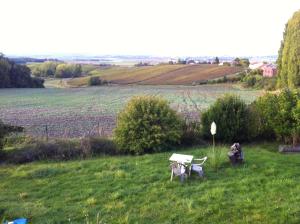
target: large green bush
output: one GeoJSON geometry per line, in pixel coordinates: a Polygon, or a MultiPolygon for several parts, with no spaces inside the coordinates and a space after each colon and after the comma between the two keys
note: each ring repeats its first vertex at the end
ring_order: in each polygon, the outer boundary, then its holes
{"type": "Polygon", "coordinates": [[[275,134],[273,126],[273,119],[278,111],[278,102],[277,95],[269,93],[266,94],[260,97],[250,105],[250,109],[252,113],[255,117],[257,122],[257,136],[261,139],[271,139],[275,137],[275,134]]]}
{"type": "Polygon", "coordinates": [[[214,121],[217,125],[217,129],[216,140],[229,143],[236,142],[240,142],[249,140],[256,136],[256,122],[245,102],[241,100],[238,96],[232,95],[226,95],[223,97],[218,99],[208,110],[203,113],[201,117],[202,129],[202,135],[206,138],[211,138],[210,130],[211,124],[214,121]]]}
{"type": "Polygon", "coordinates": [[[117,126],[115,130],[115,140],[120,150],[124,152],[128,152],[136,154],[140,154],[150,152],[158,152],[169,148],[180,141],[182,130],[181,131],[182,122],[174,110],[172,110],[166,100],[164,100],[158,97],[150,96],[141,96],[132,98],[122,112],[118,115],[117,126]]]}
{"type": "Polygon", "coordinates": [[[299,99],[300,99],[299,94],[297,91],[293,91],[286,89],[285,88],[277,97],[277,103],[278,104],[274,103],[273,108],[276,112],[270,119],[270,121],[277,136],[286,143],[290,143],[296,140],[297,138],[297,130],[300,123],[297,123],[297,118],[295,117],[297,114],[296,110],[299,99]]]}
{"type": "Polygon", "coordinates": [[[293,91],[288,89],[284,89],[283,91],[278,94],[271,94],[269,93],[259,98],[251,105],[254,109],[257,115],[258,121],[258,132],[260,137],[267,138],[273,137],[275,135],[279,140],[289,144],[291,143],[295,144],[299,143],[300,129],[300,95],[298,91],[293,91]]]}

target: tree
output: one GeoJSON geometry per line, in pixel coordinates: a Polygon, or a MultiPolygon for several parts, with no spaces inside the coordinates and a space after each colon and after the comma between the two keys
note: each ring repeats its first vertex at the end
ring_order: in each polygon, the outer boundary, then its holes
{"type": "Polygon", "coordinates": [[[93,76],[91,77],[90,77],[88,82],[88,86],[97,86],[102,84],[103,83],[101,79],[97,76],[93,76]]]}
{"type": "Polygon", "coordinates": [[[248,58],[244,58],[240,60],[240,64],[244,67],[249,67],[250,63],[250,62],[248,58]]]}
{"type": "Polygon", "coordinates": [[[26,66],[24,65],[20,65],[13,62],[1,55],[0,60],[0,88],[35,88],[40,87],[38,88],[44,87],[43,84],[43,80],[34,78],[31,77],[31,73],[30,69],[26,66]]]}
{"type": "Polygon", "coordinates": [[[219,64],[220,62],[219,58],[217,56],[214,60],[214,64],[219,64]]]}
{"type": "Polygon", "coordinates": [[[283,87],[294,88],[300,86],[300,28],[299,30],[300,24],[300,10],[295,12],[292,18],[288,22],[285,28],[283,35],[283,40],[280,47],[278,54],[278,61],[277,59],[278,67],[278,86],[283,87]]]}

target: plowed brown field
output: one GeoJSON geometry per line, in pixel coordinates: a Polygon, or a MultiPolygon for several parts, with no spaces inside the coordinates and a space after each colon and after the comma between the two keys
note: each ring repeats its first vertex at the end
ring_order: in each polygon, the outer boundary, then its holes
{"type": "MultiPolygon", "coordinates": [[[[199,82],[204,80],[208,80],[222,77],[226,75],[231,75],[239,72],[243,69],[240,67],[235,67],[212,65],[155,65],[157,66],[136,67],[112,68],[101,71],[99,76],[103,79],[108,80],[115,84],[136,84],[159,85],[188,85],[194,82],[199,82]]],[[[69,80],[68,84],[72,86],[83,86],[87,84],[89,77],[83,77],[69,80]]]]}

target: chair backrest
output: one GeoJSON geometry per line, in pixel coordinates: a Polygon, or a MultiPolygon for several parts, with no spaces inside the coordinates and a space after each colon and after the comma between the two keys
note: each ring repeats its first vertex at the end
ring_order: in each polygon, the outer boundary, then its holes
{"type": "Polygon", "coordinates": [[[205,157],[198,159],[193,159],[196,161],[203,161],[200,163],[197,164],[199,165],[203,165],[206,161],[208,157],[206,155],[205,157]]]}

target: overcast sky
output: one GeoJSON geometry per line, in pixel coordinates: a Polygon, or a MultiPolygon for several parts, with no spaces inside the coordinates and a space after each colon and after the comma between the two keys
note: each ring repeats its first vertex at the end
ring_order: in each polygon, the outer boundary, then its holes
{"type": "Polygon", "coordinates": [[[300,0],[294,0],[148,0],[0,0],[0,19],[1,23],[0,44],[0,53],[24,55],[31,54],[95,54],[99,55],[108,54],[137,55],[179,56],[230,55],[234,56],[259,55],[270,55],[277,54],[285,24],[295,11],[300,9],[300,0]]]}

